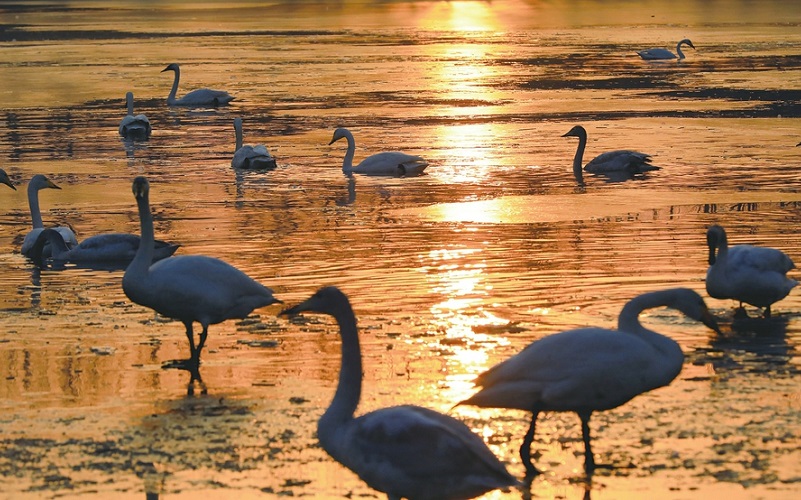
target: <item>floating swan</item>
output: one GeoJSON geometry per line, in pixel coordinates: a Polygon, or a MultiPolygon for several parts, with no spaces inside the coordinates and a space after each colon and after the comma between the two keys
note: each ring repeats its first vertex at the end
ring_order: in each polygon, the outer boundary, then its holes
{"type": "Polygon", "coordinates": [[[240,270],[218,259],[200,255],[175,256],[152,263],[154,258],[154,232],[152,216],[149,205],[149,183],[145,177],[137,177],[133,182],[133,192],[137,202],[141,228],[141,242],[134,258],[125,271],[122,282],[124,292],[131,301],[153,309],[162,316],[180,320],[185,326],[190,349],[190,359],[185,361],[188,366],[196,368],[199,364],[201,351],[206,340],[209,325],[235,318],[245,318],[255,309],[278,302],[270,289],[253,280],[240,270]],[[199,342],[195,348],[192,324],[197,320],[202,326],[199,342]]]}
{"type": "Polygon", "coordinates": [[[0,183],[4,184],[16,191],[16,188],[13,183],[4,169],[0,169],[0,183]]]}
{"type": "Polygon", "coordinates": [[[126,97],[127,114],[122,120],[119,126],[119,134],[127,139],[134,140],[145,140],[149,138],[152,130],[149,120],[144,114],[134,115],[133,96],[133,92],[127,92],[126,97]]]}
{"type": "MultiPolygon", "coordinates": [[[[600,154],[584,166],[583,170],[592,173],[602,173],[625,172],[631,174],[637,174],[660,169],[660,167],[650,164],[650,155],[630,150],[616,150],[600,154]]],[[[579,137],[579,142],[573,164],[573,171],[578,183],[583,184],[582,166],[583,157],[587,141],[587,133],[583,126],[576,125],[562,137],[579,137]]]]}
{"type": "Polygon", "coordinates": [[[531,462],[530,447],[533,441],[537,416],[544,411],[563,411],[576,412],[581,420],[585,454],[585,469],[589,475],[596,466],[590,444],[589,422],[592,412],[612,409],[625,403],[640,394],[669,384],[680,372],[684,357],[678,342],[641,326],[638,317],[643,310],[663,306],[673,308],[719,332],[717,325],[701,297],[693,290],[679,288],[642,294],[628,302],[619,315],[617,330],[592,327],[564,331],[535,341],[518,354],[496,365],[477,377],[476,384],[483,388],[471,397],[459,403],[487,407],[519,409],[532,412],[532,420],[519,452],[529,476],[540,473],[531,462]]]}
{"type": "Polygon", "coordinates": [[[421,157],[400,152],[383,152],[372,155],[366,158],[355,167],[351,167],[355,151],[355,141],[351,132],[344,128],[337,128],[329,145],[343,138],[347,138],[348,148],[343,163],[343,172],[348,175],[352,173],[381,176],[413,176],[421,174],[428,165],[427,161],[421,157]]]}
{"type": "Polygon", "coordinates": [[[742,302],[764,308],[764,317],[770,317],[772,304],[786,297],[799,282],[786,277],[786,273],[795,267],[793,261],[783,252],[774,248],[745,245],[728,246],[726,233],[723,227],[715,224],[707,229],[707,242],[709,250],[709,266],[706,277],[706,291],[713,298],[738,300],[742,311],[742,302]]]}
{"type": "MultiPolygon", "coordinates": [[[[42,174],[37,174],[29,181],[27,190],[29,207],[31,214],[33,228],[25,237],[22,244],[21,253],[29,257],[37,238],[44,228],[42,217],[40,211],[38,194],[39,190],[47,188],[58,189],[62,189],[42,174]]],[[[68,227],[60,226],[55,228],[62,236],[67,247],[71,248],[78,245],[77,239],[73,231],[68,227]]],[[[48,244],[44,250],[44,256],[49,257],[51,252],[48,244]]]]}
{"type": "Polygon", "coordinates": [[[176,95],[179,83],[180,75],[180,69],[178,63],[171,63],[161,72],[170,71],[174,71],[174,80],[173,85],[167,100],[167,104],[171,106],[217,106],[227,104],[235,98],[224,91],[220,91],[203,88],[192,91],[188,93],[180,99],[176,99],[176,95]]]}
{"type": "Polygon", "coordinates": [[[516,485],[517,481],[511,476],[482,440],[460,421],[429,409],[408,405],[384,408],[353,418],[361,396],[362,364],[356,319],[347,296],[335,287],[325,287],[302,303],[279,313],[283,315],[294,315],[306,311],[332,315],[338,323],[342,341],[339,383],[332,402],[318,422],[317,433],[321,445],[333,458],[354,472],[372,488],[387,494],[389,499],[473,498],[493,489],[516,485]]]}
{"type": "MultiPolygon", "coordinates": [[[[677,55],[664,48],[653,48],[645,50],[639,51],[637,52],[643,60],[663,60],[676,59],[677,55]]],[[[676,50],[678,54],[678,59],[681,60],[685,58],[685,56],[681,49],[681,45],[687,45],[695,50],[695,47],[689,39],[683,39],[677,43],[676,50]]]]}
{"type": "MultiPolygon", "coordinates": [[[[68,248],[58,232],[53,229],[47,228],[40,233],[31,252],[31,259],[40,264],[43,264],[43,251],[46,242],[50,244],[52,260],[61,263],[69,262],[90,267],[94,263],[106,269],[110,264],[120,265],[123,269],[133,260],[140,243],[140,236],[124,233],[109,233],[97,235],[85,239],[73,248],[68,248]]],[[[166,243],[156,239],[153,257],[153,261],[161,260],[174,254],[180,245],[166,243]]]]}
{"type": "Polygon", "coordinates": [[[243,169],[276,169],[276,161],[269,153],[264,145],[251,146],[249,145],[243,145],[243,139],[242,122],[241,118],[237,117],[234,120],[234,125],[236,140],[236,150],[231,163],[232,167],[243,169]]]}

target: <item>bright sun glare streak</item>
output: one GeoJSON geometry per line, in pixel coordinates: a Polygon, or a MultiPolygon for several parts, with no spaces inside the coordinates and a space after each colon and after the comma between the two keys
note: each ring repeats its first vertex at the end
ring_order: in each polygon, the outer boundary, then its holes
{"type": "Polygon", "coordinates": [[[439,2],[423,23],[423,27],[429,29],[465,32],[477,32],[496,31],[500,28],[491,4],[486,2],[472,1],[450,1],[448,2],[439,2]]]}

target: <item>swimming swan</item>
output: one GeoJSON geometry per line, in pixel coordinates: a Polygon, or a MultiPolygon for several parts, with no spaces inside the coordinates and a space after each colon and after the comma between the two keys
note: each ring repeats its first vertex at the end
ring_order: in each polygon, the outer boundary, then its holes
{"type": "Polygon", "coordinates": [[[253,280],[240,270],[218,259],[200,255],[184,255],[167,258],[154,263],[154,227],[149,205],[149,184],[146,178],[139,176],[133,182],[132,189],[137,202],[141,228],[141,242],[133,260],[124,273],[122,284],[124,293],[131,301],[154,310],[162,316],[180,320],[185,326],[190,349],[190,358],[187,362],[188,366],[197,368],[210,324],[216,324],[232,318],[245,318],[255,309],[278,302],[270,289],[253,280]],[[195,348],[192,324],[197,320],[203,328],[195,348]]]}
{"type": "Polygon", "coordinates": [[[127,139],[136,140],[148,140],[152,130],[149,120],[144,114],[134,115],[133,92],[126,92],[126,99],[127,114],[122,120],[119,126],[119,134],[127,139]]]}
{"type": "MultiPolygon", "coordinates": [[[[42,189],[48,188],[55,189],[62,189],[42,174],[37,174],[29,181],[27,191],[29,207],[31,215],[33,228],[25,237],[21,249],[21,253],[29,257],[32,249],[40,233],[43,231],[44,227],[39,205],[38,192],[42,189]]],[[[70,248],[78,245],[77,238],[70,227],[60,226],[55,228],[62,236],[66,245],[70,248]]],[[[44,257],[50,257],[50,248],[48,244],[44,251],[44,257]]]]}
{"type": "MultiPolygon", "coordinates": [[[[643,60],[663,60],[676,59],[677,55],[664,48],[653,48],[645,50],[639,51],[637,52],[643,60]]],[[[685,56],[681,49],[681,45],[687,45],[695,50],[695,47],[689,39],[683,39],[677,43],[676,50],[678,54],[678,59],[681,60],[685,58],[685,56]]]]}
{"type": "Polygon", "coordinates": [[[176,99],[176,95],[179,83],[180,75],[180,66],[176,63],[171,63],[161,72],[170,71],[174,71],[174,80],[173,85],[167,100],[167,104],[171,106],[218,106],[227,104],[235,98],[224,91],[220,91],[203,88],[192,91],[188,93],[180,99],[176,99]]]}
{"type": "Polygon", "coordinates": [[[4,184],[16,191],[16,188],[13,183],[4,169],[0,169],[0,183],[4,184]]]}
{"type": "MultiPolygon", "coordinates": [[[[600,154],[584,166],[583,170],[592,173],[626,172],[630,174],[637,174],[660,169],[660,167],[650,164],[650,155],[630,150],[616,150],[600,154]]],[[[573,172],[579,184],[583,184],[582,165],[583,157],[587,141],[587,133],[583,126],[577,125],[561,137],[577,137],[579,141],[573,164],[573,172]]]]}
{"type": "Polygon", "coordinates": [[[356,318],[346,295],[333,286],[319,289],[312,297],[296,306],[282,311],[280,315],[293,315],[308,311],[331,315],[338,322],[341,339],[341,365],[338,387],[330,405],[318,422],[317,433],[321,446],[333,458],[354,472],[372,488],[387,494],[389,499],[465,499],[475,497],[493,489],[516,485],[516,481],[477,435],[459,420],[423,407],[407,405],[379,409],[354,418],[361,394],[362,363],[356,318]]]}
{"type": "Polygon", "coordinates": [[[246,169],[275,169],[277,165],[275,160],[269,153],[264,145],[251,146],[249,145],[243,145],[243,139],[242,122],[241,118],[237,117],[234,120],[234,125],[236,141],[236,149],[231,164],[233,168],[246,169]]]}
{"type": "Polygon", "coordinates": [[[531,462],[530,450],[539,413],[545,411],[575,412],[580,416],[585,453],[585,470],[589,475],[596,466],[591,448],[589,422],[592,412],[616,408],[640,394],[669,384],[681,371],[684,358],[681,348],[674,340],[643,327],[637,318],[643,310],[664,306],[673,308],[717,331],[718,327],[702,298],[693,290],[678,288],[643,294],[634,298],[624,306],[619,316],[617,330],[592,327],[564,331],[535,341],[518,354],[496,365],[478,376],[475,383],[482,390],[458,404],[486,407],[519,409],[532,412],[531,424],[520,448],[520,456],[529,476],[540,473],[531,462]]]}
{"type": "Polygon", "coordinates": [[[728,246],[727,237],[724,227],[713,225],[707,229],[707,241],[709,252],[709,266],[706,277],[706,290],[711,297],[722,299],[733,299],[739,301],[741,310],[744,302],[764,309],[764,317],[770,317],[772,304],[786,297],[799,282],[786,277],[786,273],[795,267],[793,261],[783,252],[774,248],[745,245],[728,246]]]}
{"type": "Polygon", "coordinates": [[[351,132],[344,128],[337,128],[329,145],[343,138],[347,139],[348,147],[343,163],[343,172],[349,175],[353,173],[380,176],[413,176],[421,174],[429,164],[423,157],[397,152],[384,152],[375,154],[366,158],[354,168],[352,164],[355,150],[355,141],[351,132]]]}

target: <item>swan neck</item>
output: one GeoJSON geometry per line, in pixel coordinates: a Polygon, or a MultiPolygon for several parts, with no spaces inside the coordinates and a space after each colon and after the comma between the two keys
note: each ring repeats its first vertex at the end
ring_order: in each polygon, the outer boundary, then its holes
{"type": "Polygon", "coordinates": [[[31,214],[33,227],[34,229],[43,228],[43,220],[40,211],[38,193],[39,189],[30,182],[27,189],[29,209],[31,214]]]}
{"type": "Polygon", "coordinates": [[[177,88],[178,90],[180,75],[180,71],[177,67],[173,70],[174,72],[174,79],[173,84],[171,90],[167,99],[168,104],[170,103],[174,103],[176,100],[177,88]]]}
{"type": "Polygon", "coordinates": [[[355,153],[355,140],[352,134],[348,130],[345,134],[348,146],[343,162],[343,171],[347,173],[348,172],[352,171],[352,164],[355,153]]]}
{"type": "Polygon", "coordinates": [[[126,96],[127,114],[127,115],[131,116],[134,115],[134,105],[132,96],[130,93],[126,96]]]}
{"type": "Polygon", "coordinates": [[[681,49],[682,42],[679,42],[676,48],[678,56],[678,60],[679,58],[680,60],[685,58],[685,56],[682,50],[681,49]]]}
{"type": "Polygon", "coordinates": [[[342,341],[341,348],[341,364],[338,385],[333,400],[320,421],[319,426],[323,431],[343,424],[348,421],[352,420],[360,399],[362,380],[362,364],[356,319],[352,309],[349,305],[341,310],[335,317],[340,329],[340,333],[342,341]]]}
{"type": "Polygon", "coordinates": [[[243,136],[242,127],[239,122],[235,122],[234,129],[235,127],[235,138],[236,136],[235,152],[242,148],[243,144],[243,136]]]}
{"type": "Polygon", "coordinates": [[[152,263],[154,250],[154,231],[152,215],[150,211],[149,202],[149,196],[147,193],[142,196],[137,198],[138,212],[140,220],[141,237],[138,249],[134,258],[126,270],[126,274],[130,270],[140,273],[146,273],[152,263]]]}
{"type": "Polygon", "coordinates": [[[653,292],[640,295],[629,301],[622,309],[618,319],[618,330],[624,332],[633,333],[659,335],[642,326],[639,320],[639,315],[645,310],[665,305],[665,298],[663,292],[653,292]]]}
{"type": "Polygon", "coordinates": [[[586,135],[583,134],[579,136],[579,141],[577,149],[574,157],[573,164],[573,172],[577,182],[580,186],[584,184],[583,178],[582,167],[583,155],[585,150],[587,139],[586,135]]]}

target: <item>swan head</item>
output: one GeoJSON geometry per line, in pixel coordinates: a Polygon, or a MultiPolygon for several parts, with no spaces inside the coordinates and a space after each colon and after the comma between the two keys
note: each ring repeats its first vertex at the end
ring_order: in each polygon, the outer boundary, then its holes
{"type": "Polygon", "coordinates": [[[132,186],[132,191],[136,199],[143,199],[147,198],[149,191],[149,183],[147,179],[143,176],[139,176],[134,179],[132,186]]]}
{"type": "Polygon", "coordinates": [[[587,134],[583,126],[577,125],[572,128],[566,133],[561,136],[564,137],[571,137],[586,138],[587,134]]]}
{"type": "Polygon", "coordinates": [[[0,183],[4,184],[16,191],[16,188],[7,174],[4,169],[0,169],[0,183]]]}
{"type": "Polygon", "coordinates": [[[673,292],[672,296],[666,306],[679,310],[687,316],[702,323],[719,334],[721,333],[716,320],[709,310],[703,298],[696,292],[690,289],[684,288],[675,288],[673,292]]]}
{"type": "Polygon", "coordinates": [[[708,261],[709,265],[714,265],[716,261],[716,250],[727,243],[727,237],[724,228],[718,225],[711,225],[707,231],[707,243],[709,251],[708,261]]]}
{"type": "Polygon", "coordinates": [[[334,132],[332,140],[328,144],[331,145],[335,142],[343,138],[347,138],[349,134],[350,135],[348,130],[344,128],[337,128],[334,132]]]}
{"type": "Polygon", "coordinates": [[[680,41],[679,44],[680,45],[684,44],[694,49],[695,49],[694,45],[693,44],[690,40],[685,38],[680,41]]]}
{"type": "Polygon", "coordinates": [[[40,174],[36,174],[29,182],[29,187],[31,187],[35,190],[39,190],[47,188],[56,189],[62,189],[54,183],[44,175],[40,174]]]}
{"type": "Polygon", "coordinates": [[[178,72],[179,70],[179,65],[176,63],[171,63],[164,69],[160,72],[173,71],[178,72]]]}
{"type": "Polygon", "coordinates": [[[331,315],[334,316],[345,307],[350,307],[348,298],[343,292],[336,287],[332,286],[320,288],[314,295],[294,307],[288,308],[280,312],[279,315],[292,316],[305,312],[312,312],[331,315]]]}

